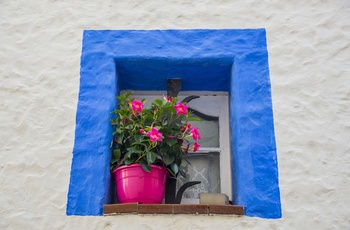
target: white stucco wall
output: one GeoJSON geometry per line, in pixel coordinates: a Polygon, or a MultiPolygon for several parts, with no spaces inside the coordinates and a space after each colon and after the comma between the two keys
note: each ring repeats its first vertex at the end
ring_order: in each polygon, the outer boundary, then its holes
{"type": "Polygon", "coordinates": [[[0,205],[0,229],[350,229],[350,36],[350,2],[346,0],[324,1],[237,1],[215,0],[201,1],[80,1],[61,1],[49,0],[45,1],[3,0],[0,4],[0,205]],[[79,84],[79,71],[82,33],[83,29],[183,29],[188,28],[266,28],[267,32],[279,169],[283,218],[274,220],[247,217],[174,215],[127,215],[108,217],[66,217],[65,212],[74,137],[75,116],[79,84]]]}

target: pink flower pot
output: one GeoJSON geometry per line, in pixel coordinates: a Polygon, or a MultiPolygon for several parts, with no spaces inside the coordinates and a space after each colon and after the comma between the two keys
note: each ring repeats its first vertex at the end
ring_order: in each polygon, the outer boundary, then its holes
{"type": "Polygon", "coordinates": [[[151,172],[147,172],[143,170],[140,164],[134,164],[122,166],[117,168],[113,171],[116,183],[116,194],[118,199],[118,203],[130,203],[137,202],[143,204],[161,204],[164,196],[166,180],[169,175],[166,169],[162,167],[154,165],[151,165],[151,172]]]}

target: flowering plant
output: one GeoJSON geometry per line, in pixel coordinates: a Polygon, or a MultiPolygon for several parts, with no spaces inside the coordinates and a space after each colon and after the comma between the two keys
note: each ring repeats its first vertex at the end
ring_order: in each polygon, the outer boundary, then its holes
{"type": "Polygon", "coordinates": [[[163,99],[155,99],[149,107],[145,107],[146,99],[140,101],[130,97],[131,93],[126,93],[117,97],[118,101],[119,109],[113,111],[117,116],[115,120],[111,120],[111,124],[116,128],[113,134],[113,152],[111,162],[111,169],[121,165],[125,165],[139,163],[145,171],[149,172],[151,169],[150,165],[154,164],[166,167],[173,176],[177,176],[179,172],[183,177],[185,174],[180,167],[184,155],[188,154],[188,151],[197,151],[200,146],[196,141],[200,138],[200,134],[197,128],[191,125],[190,121],[200,121],[200,119],[192,117],[187,105],[178,101],[176,97],[163,97],[163,99]],[[193,144],[187,139],[190,138],[194,140],[193,144]]]}

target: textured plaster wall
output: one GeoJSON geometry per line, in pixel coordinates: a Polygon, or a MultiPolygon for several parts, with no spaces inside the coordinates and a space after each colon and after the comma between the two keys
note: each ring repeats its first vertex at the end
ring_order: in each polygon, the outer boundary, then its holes
{"type": "Polygon", "coordinates": [[[0,210],[0,229],[220,229],[348,229],[350,225],[350,130],[350,18],[350,1],[291,1],[285,2],[269,1],[264,3],[260,1],[150,1],[100,1],[5,1],[0,1],[0,210]],[[278,158],[283,218],[274,220],[247,217],[207,216],[181,216],[129,215],[109,217],[66,217],[65,212],[74,137],[75,117],[79,84],[79,71],[83,29],[182,29],[186,28],[266,28],[267,33],[278,158]]]}

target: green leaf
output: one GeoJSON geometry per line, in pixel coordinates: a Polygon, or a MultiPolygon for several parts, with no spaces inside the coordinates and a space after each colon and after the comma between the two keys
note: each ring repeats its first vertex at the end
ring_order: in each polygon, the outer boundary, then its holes
{"type": "Polygon", "coordinates": [[[168,154],[166,155],[164,155],[163,160],[166,165],[169,165],[173,163],[175,158],[174,155],[170,154],[171,155],[168,154]]]}
{"type": "MultiPolygon", "coordinates": [[[[142,145],[144,149],[147,149],[147,145],[145,143],[135,142],[130,145],[135,146],[137,146],[135,147],[141,148],[142,145]]],[[[136,150],[135,153],[142,153],[145,151],[141,149],[138,150],[136,150]]]]}
{"type": "Polygon", "coordinates": [[[131,147],[127,148],[128,154],[129,152],[132,153],[142,153],[145,151],[135,148],[137,147],[132,146],[134,147],[131,147]]]}
{"type": "Polygon", "coordinates": [[[121,156],[121,152],[120,149],[115,149],[113,152],[113,158],[119,160],[121,156]]]}
{"type": "Polygon", "coordinates": [[[172,163],[174,164],[171,164],[171,168],[175,175],[179,172],[179,168],[177,164],[176,163],[172,163]]]}
{"type": "Polygon", "coordinates": [[[126,160],[127,159],[130,159],[132,155],[134,152],[132,151],[127,151],[125,155],[126,160]]]}
{"type": "Polygon", "coordinates": [[[161,107],[163,103],[163,100],[159,99],[155,99],[152,104],[156,105],[157,107],[161,107]]]}
{"type": "Polygon", "coordinates": [[[127,159],[123,162],[127,165],[135,163],[135,159],[127,159]]]}
{"type": "Polygon", "coordinates": [[[116,166],[115,165],[111,165],[110,167],[110,171],[114,171],[113,170],[116,166]]]}
{"type": "Polygon", "coordinates": [[[138,134],[134,136],[135,141],[141,143],[144,139],[144,135],[142,135],[138,134]]]}
{"type": "MultiPolygon", "coordinates": [[[[175,163],[179,166],[179,168],[182,163],[182,158],[177,158],[175,162],[175,163]]],[[[179,169],[180,171],[180,168],[179,169]]]]}
{"type": "Polygon", "coordinates": [[[116,164],[114,163],[118,162],[118,159],[112,159],[111,162],[111,164],[116,164]]]}
{"type": "Polygon", "coordinates": [[[127,102],[127,98],[132,94],[132,92],[128,92],[123,94],[122,94],[119,96],[117,98],[119,102],[127,102]]]}
{"type": "Polygon", "coordinates": [[[177,143],[177,139],[173,138],[174,139],[165,139],[166,144],[170,146],[171,146],[177,143]]]}
{"type": "Polygon", "coordinates": [[[118,125],[118,121],[117,120],[113,120],[111,119],[110,121],[111,125],[115,126],[118,125]]]}
{"type": "Polygon", "coordinates": [[[169,151],[171,151],[169,146],[167,145],[162,145],[160,149],[159,147],[159,149],[161,156],[164,156],[169,155],[169,151]]]}
{"type": "Polygon", "coordinates": [[[117,144],[121,145],[123,141],[124,135],[124,133],[120,133],[122,134],[116,135],[116,140],[117,144]]]}
{"type": "Polygon", "coordinates": [[[151,170],[151,166],[146,163],[147,162],[141,161],[140,160],[140,164],[143,169],[147,172],[150,172],[151,170]]]}
{"type": "Polygon", "coordinates": [[[154,163],[155,159],[156,161],[157,155],[157,154],[153,152],[148,152],[147,155],[147,160],[148,164],[150,164],[154,163]]]}

